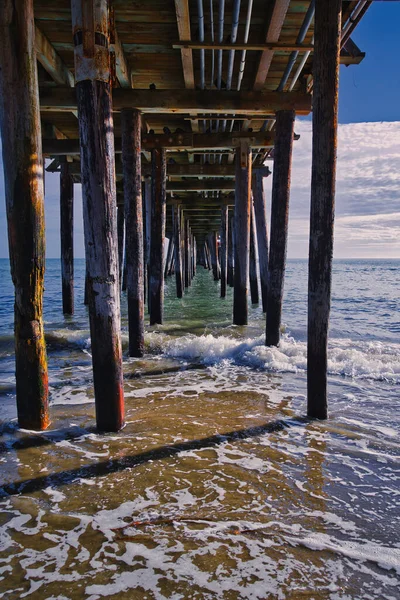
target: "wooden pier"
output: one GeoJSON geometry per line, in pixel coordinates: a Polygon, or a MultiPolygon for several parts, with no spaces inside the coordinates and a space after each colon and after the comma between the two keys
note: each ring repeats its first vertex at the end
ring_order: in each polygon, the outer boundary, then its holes
{"type": "Polygon", "coordinates": [[[233,324],[247,325],[249,301],[261,304],[266,315],[266,345],[279,345],[287,243],[292,152],[296,142],[295,118],[313,112],[313,139],[309,271],[308,355],[308,416],[327,418],[327,349],[331,288],[337,128],[338,64],[358,64],[364,57],[350,37],[371,2],[332,0],[211,1],[196,0],[149,0],[144,3],[125,0],[61,0],[51,7],[46,0],[4,0],[0,16],[0,111],[11,270],[15,291],[15,341],[18,420],[21,426],[41,430],[49,425],[46,353],[42,315],[45,246],[43,169],[60,173],[61,257],[61,285],[64,314],[74,312],[73,225],[74,182],[82,184],[86,265],[86,297],[89,308],[97,423],[99,430],[116,431],[124,425],[124,408],[120,316],[121,287],[127,291],[129,327],[129,356],[142,357],[144,352],[144,307],[147,300],[151,325],[164,323],[164,277],[175,276],[178,299],[191,285],[198,263],[211,270],[224,300],[229,286],[233,286],[233,324]],[[264,178],[273,173],[270,238],[268,234],[264,178]]]}

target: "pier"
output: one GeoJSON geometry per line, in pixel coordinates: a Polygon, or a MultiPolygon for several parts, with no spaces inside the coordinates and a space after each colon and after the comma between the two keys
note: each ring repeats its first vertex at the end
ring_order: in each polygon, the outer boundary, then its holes
{"type": "Polygon", "coordinates": [[[292,152],[296,142],[295,117],[312,114],[313,138],[308,295],[308,342],[307,413],[310,418],[326,419],[328,412],[327,381],[327,350],[330,310],[338,112],[339,64],[356,65],[365,57],[350,37],[371,3],[363,1],[317,0],[232,1],[179,0],[137,2],[97,0],[61,0],[53,7],[43,0],[4,0],[0,16],[0,113],[11,272],[15,290],[15,333],[16,391],[19,426],[33,430],[44,430],[49,426],[48,378],[43,311],[45,247],[44,203],[45,171],[60,173],[61,257],[60,290],[64,315],[74,313],[73,225],[74,184],[82,184],[87,287],[97,426],[99,431],[119,431],[125,424],[120,315],[121,288],[126,287],[129,324],[129,357],[144,356],[145,302],[148,306],[149,325],[163,324],[165,278],[175,277],[177,298],[183,298],[200,266],[211,270],[224,302],[228,285],[233,287],[232,324],[239,326],[248,324],[248,302],[261,303],[266,314],[266,345],[279,345],[287,246],[292,152]],[[267,226],[265,189],[262,180],[272,174],[271,226],[267,226]],[[262,293],[258,298],[258,272],[262,293]]]}

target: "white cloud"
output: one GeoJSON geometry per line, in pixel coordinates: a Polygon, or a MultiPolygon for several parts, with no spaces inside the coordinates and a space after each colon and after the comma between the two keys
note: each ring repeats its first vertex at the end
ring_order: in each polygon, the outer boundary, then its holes
{"type": "MultiPolygon", "coordinates": [[[[339,136],[336,195],[335,244],[335,257],[400,257],[400,122],[374,122],[370,123],[354,123],[339,125],[339,136]]],[[[302,136],[294,144],[290,208],[288,257],[306,257],[308,253],[308,229],[311,171],[312,131],[311,121],[298,119],[294,130],[302,136]]],[[[59,175],[46,174],[46,227],[47,253],[49,257],[59,256],[59,175]]],[[[83,256],[83,234],[80,185],[75,185],[75,256],[83,256]]],[[[5,210],[3,173],[0,168],[0,256],[8,256],[5,210]]],[[[269,177],[265,184],[269,195],[273,178],[269,177]]]]}
{"type": "MultiPolygon", "coordinates": [[[[335,241],[334,249],[336,257],[400,257],[400,122],[374,122],[372,123],[354,123],[339,125],[338,161],[337,166],[336,197],[335,241]]],[[[311,170],[312,128],[311,121],[297,120],[295,130],[301,137],[294,144],[290,207],[288,257],[306,257],[308,253],[308,242],[311,170]]],[[[273,177],[266,179],[266,187],[269,195],[273,177]]]]}

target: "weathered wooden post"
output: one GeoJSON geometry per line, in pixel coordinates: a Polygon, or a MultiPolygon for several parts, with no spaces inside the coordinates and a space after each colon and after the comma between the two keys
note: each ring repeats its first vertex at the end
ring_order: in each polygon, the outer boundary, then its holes
{"type": "Polygon", "coordinates": [[[162,324],[163,320],[164,296],[164,249],[166,214],[166,152],[164,148],[152,149],[152,194],[151,227],[150,256],[149,299],[150,325],[158,324],[162,324]]]}
{"type": "Polygon", "coordinates": [[[261,289],[263,312],[266,312],[267,308],[268,276],[268,236],[266,210],[266,200],[263,182],[264,175],[262,169],[256,169],[253,176],[253,200],[255,216],[257,240],[261,289]]]}
{"type": "Polygon", "coordinates": [[[123,273],[124,267],[124,237],[125,221],[124,208],[122,204],[119,204],[117,208],[117,225],[118,247],[118,257],[119,275],[119,279],[120,287],[122,288],[123,273]]]}
{"type": "Polygon", "coordinates": [[[115,431],[120,429],[124,422],[124,408],[122,358],[120,331],[120,305],[118,259],[114,143],[112,105],[110,79],[110,61],[107,0],[72,0],[72,20],[75,50],[75,63],[76,93],[79,121],[85,242],[88,282],[90,327],[97,425],[100,430],[115,431]]]}
{"type": "Polygon", "coordinates": [[[229,219],[228,240],[228,272],[227,281],[229,286],[232,287],[234,286],[234,218],[232,215],[229,219]]]}
{"type": "Polygon", "coordinates": [[[144,204],[145,208],[144,212],[145,216],[144,245],[145,250],[144,265],[145,273],[147,284],[147,293],[144,300],[147,301],[148,311],[150,306],[150,292],[149,288],[150,278],[150,262],[151,240],[151,225],[152,203],[152,181],[151,177],[146,177],[144,183],[144,204]]]}
{"type": "Polygon", "coordinates": [[[179,206],[173,204],[173,225],[174,247],[175,269],[176,289],[176,293],[178,298],[182,298],[183,294],[182,275],[182,267],[181,244],[181,215],[179,206]]]}
{"type": "Polygon", "coordinates": [[[307,411],[309,417],[323,419],[327,418],[327,348],[330,310],[335,189],[337,142],[339,67],[339,59],[342,4],[340,0],[320,0],[316,3],[315,18],[315,34],[313,71],[314,81],[313,104],[313,130],[309,265],[308,300],[308,344],[307,367],[308,400],[307,411]]]}
{"type": "Polygon", "coordinates": [[[185,288],[188,288],[191,284],[191,279],[190,275],[191,267],[190,248],[189,231],[189,219],[185,218],[184,223],[185,230],[184,237],[184,245],[185,267],[184,276],[185,288]]]}
{"type": "Polygon", "coordinates": [[[171,235],[168,241],[167,257],[166,258],[164,273],[164,277],[167,277],[170,273],[172,257],[173,257],[173,239],[172,235],[171,235]]]}
{"type": "Polygon", "coordinates": [[[225,298],[226,296],[227,277],[228,257],[228,246],[227,242],[228,236],[228,206],[224,204],[221,208],[221,250],[220,254],[221,274],[221,285],[220,294],[221,298],[225,298]]]}
{"type": "Polygon", "coordinates": [[[3,154],[3,161],[11,273],[15,291],[14,320],[16,371],[16,395],[19,426],[29,429],[42,430],[49,426],[47,360],[42,318],[45,257],[43,164],[42,153],[38,82],[35,48],[35,27],[32,0],[19,1],[13,0],[3,0],[0,13],[0,114],[3,154]]]}
{"type": "Polygon", "coordinates": [[[74,311],[74,264],[73,241],[73,212],[74,192],[72,175],[70,173],[69,164],[65,159],[61,162],[60,183],[60,227],[61,249],[61,265],[62,287],[62,296],[63,314],[72,315],[74,311]]]}
{"type": "Polygon", "coordinates": [[[249,274],[250,284],[251,304],[258,304],[259,302],[258,278],[257,273],[257,255],[256,242],[255,221],[254,208],[252,205],[251,210],[250,237],[250,259],[249,274]]]}
{"type": "Polygon", "coordinates": [[[251,149],[246,141],[242,140],[241,145],[236,150],[235,211],[235,248],[234,261],[235,265],[234,278],[233,323],[236,325],[246,325],[248,321],[248,304],[247,300],[249,271],[250,220],[251,182],[252,163],[251,158],[251,149]]]}
{"type": "Polygon", "coordinates": [[[269,269],[266,326],[266,346],[278,345],[280,337],[280,330],[287,243],[289,205],[293,136],[295,112],[290,110],[288,111],[277,111],[276,116],[276,123],[271,210],[271,234],[269,258],[269,269]]]}
{"type": "Polygon", "coordinates": [[[122,109],[121,114],[122,148],[122,160],[124,184],[124,199],[126,247],[126,266],[129,344],[129,356],[134,357],[141,357],[144,353],[144,259],[143,236],[142,190],[141,173],[141,115],[138,109],[122,109]]]}

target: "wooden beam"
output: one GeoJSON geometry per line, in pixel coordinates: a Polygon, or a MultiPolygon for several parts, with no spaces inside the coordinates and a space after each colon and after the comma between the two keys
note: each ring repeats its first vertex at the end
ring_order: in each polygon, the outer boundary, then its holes
{"type": "Polygon", "coordinates": [[[123,88],[132,88],[132,74],[127,61],[123,48],[122,44],[119,39],[117,32],[114,29],[114,43],[110,45],[111,52],[113,52],[115,56],[115,61],[116,75],[120,85],[123,88]]]}
{"type": "MultiPolygon", "coordinates": [[[[188,0],[175,0],[175,6],[179,38],[181,40],[191,40],[189,4],[188,0]]],[[[195,85],[192,50],[189,48],[181,47],[181,54],[183,73],[186,89],[194,89],[195,85]]]]}
{"type": "Polygon", "coordinates": [[[223,44],[215,43],[205,43],[186,41],[181,41],[181,42],[173,44],[172,48],[177,49],[191,49],[220,50],[228,50],[265,51],[265,50],[290,52],[295,51],[301,51],[303,52],[308,51],[312,52],[314,49],[314,45],[273,43],[257,44],[249,44],[227,43],[223,44]]]}
{"type": "MultiPolygon", "coordinates": [[[[274,146],[274,132],[258,132],[256,133],[237,133],[193,134],[189,133],[165,135],[149,134],[142,135],[142,149],[149,150],[157,148],[162,148],[170,150],[181,150],[194,149],[197,151],[208,151],[212,149],[231,149],[237,147],[241,139],[246,139],[250,146],[258,148],[269,148],[274,146]]],[[[80,155],[79,139],[66,139],[62,140],[50,139],[43,139],[43,154],[54,156],[61,155],[80,155]]],[[[116,138],[114,149],[117,154],[122,153],[122,147],[121,138],[116,138]]]]}
{"type": "Polygon", "coordinates": [[[190,192],[213,191],[235,191],[235,182],[226,179],[222,180],[195,180],[191,179],[187,181],[173,181],[167,183],[167,192],[190,192]]]}
{"type": "Polygon", "coordinates": [[[74,77],[62,60],[50,42],[37,26],[35,26],[35,44],[36,58],[57,84],[72,87],[74,87],[74,77]]]}
{"type": "MultiPolygon", "coordinates": [[[[226,114],[247,114],[257,116],[262,119],[279,110],[295,110],[298,115],[306,115],[310,113],[312,96],[303,92],[249,91],[181,90],[147,90],[115,88],[113,92],[113,111],[119,111],[124,108],[137,108],[146,114],[190,114],[201,113],[209,115],[226,114]]],[[[42,87],[40,91],[41,111],[66,111],[77,110],[75,90],[61,87],[54,88],[42,87]]]]}
{"type": "MultiPolygon", "coordinates": [[[[273,44],[278,42],[282,28],[290,2],[290,0],[275,0],[275,2],[268,28],[266,36],[266,44],[273,44]]],[[[253,89],[257,91],[263,88],[273,57],[274,51],[270,49],[262,51],[260,58],[254,82],[253,89]]]]}

